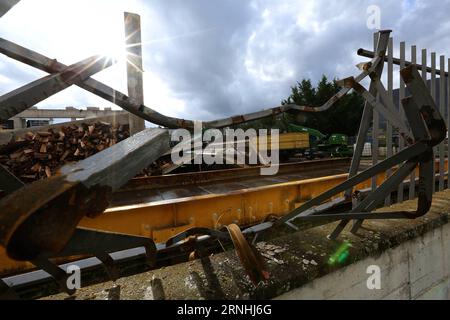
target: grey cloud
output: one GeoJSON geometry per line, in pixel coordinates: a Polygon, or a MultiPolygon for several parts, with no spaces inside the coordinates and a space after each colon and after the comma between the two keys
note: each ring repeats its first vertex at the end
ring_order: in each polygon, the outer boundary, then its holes
{"type": "MultiPolygon", "coordinates": [[[[172,96],[185,102],[186,108],[181,117],[208,119],[275,106],[290,93],[290,87],[303,78],[310,78],[316,83],[323,73],[331,78],[357,74],[355,63],[367,60],[356,55],[358,47],[372,48],[372,31],[366,28],[366,10],[369,5],[376,4],[381,8],[381,28],[393,28],[395,41],[402,40],[435,50],[443,54],[448,53],[446,45],[450,39],[450,25],[447,18],[450,7],[450,1],[409,0],[405,1],[329,1],[263,0],[259,1],[225,0],[220,1],[200,0],[170,0],[166,1],[141,1],[145,6],[142,16],[144,44],[144,69],[153,73],[167,86],[172,96]]],[[[16,66],[10,68],[4,66],[1,72],[6,72],[9,77],[22,81],[28,76],[16,66]]],[[[94,101],[86,92],[69,96],[77,100],[66,104],[81,104],[94,101]]],[[[153,105],[157,110],[164,113],[169,106],[153,105]]],[[[146,86],[146,95],[151,94],[152,88],[146,86]]]]}

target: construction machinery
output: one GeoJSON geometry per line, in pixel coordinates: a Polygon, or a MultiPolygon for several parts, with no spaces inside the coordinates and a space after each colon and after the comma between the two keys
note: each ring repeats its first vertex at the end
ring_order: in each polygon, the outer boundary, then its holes
{"type": "MultiPolygon", "coordinates": [[[[280,160],[285,161],[292,157],[297,156],[310,160],[317,159],[343,157],[351,157],[353,153],[352,147],[348,145],[348,135],[335,133],[331,134],[322,134],[319,130],[295,124],[289,123],[283,131],[278,134],[278,148],[280,155],[280,160]]],[[[260,151],[270,150],[272,142],[271,135],[266,140],[262,139],[255,139],[255,143],[260,151]]]]}
{"type": "Polygon", "coordinates": [[[348,144],[348,135],[336,133],[328,134],[324,134],[315,129],[293,124],[288,124],[288,132],[306,132],[309,136],[309,146],[299,151],[307,158],[311,160],[315,158],[338,157],[351,157],[353,154],[353,150],[348,144]]]}
{"type": "MultiPolygon", "coordinates": [[[[0,244],[9,258],[18,261],[29,261],[52,276],[67,293],[74,293],[65,285],[68,275],[55,261],[76,256],[95,256],[103,265],[112,279],[117,278],[117,256],[143,255],[151,268],[160,260],[182,255],[189,256],[191,252],[206,247],[213,241],[232,241],[244,267],[255,283],[267,280],[268,275],[256,250],[247,240],[255,240],[259,234],[281,226],[288,226],[297,231],[299,223],[327,223],[331,221],[341,221],[329,237],[335,239],[350,221],[355,221],[352,231],[356,233],[364,219],[412,219],[427,214],[431,204],[434,181],[434,148],[445,139],[447,127],[415,64],[402,68],[401,75],[410,95],[401,102],[407,120],[401,117],[380,80],[391,30],[378,31],[374,57],[370,61],[360,65],[361,74],[338,81],[342,89],[322,106],[301,106],[290,104],[242,115],[204,122],[205,128],[220,128],[286,112],[319,112],[327,110],[338,100],[353,89],[366,100],[354,154],[348,174],[334,184],[325,186],[323,191],[297,203],[288,196],[283,204],[278,201],[283,197],[275,197],[269,188],[259,187],[264,194],[241,211],[226,204],[226,199],[197,199],[222,204],[222,211],[214,212],[204,225],[197,224],[188,206],[181,212],[166,216],[166,226],[172,226],[173,236],[153,241],[155,230],[149,226],[148,205],[144,204],[127,206],[134,211],[132,227],[124,223],[127,219],[127,207],[116,209],[123,214],[119,220],[113,212],[105,212],[112,201],[113,194],[144,168],[170,150],[168,128],[193,128],[196,121],[167,117],[127,96],[91,78],[94,73],[108,66],[113,62],[100,57],[93,57],[68,67],[61,63],[0,38],[0,52],[20,61],[41,69],[52,74],[0,97],[0,121],[14,116],[35,103],[74,84],[115,103],[133,114],[165,128],[147,129],[77,163],[62,167],[57,175],[22,186],[7,170],[2,170],[2,183],[8,181],[8,185],[3,188],[6,194],[0,201],[0,244]],[[383,115],[399,132],[405,143],[404,149],[383,161],[358,173],[362,151],[370,124],[373,109],[383,115]],[[419,179],[418,206],[417,211],[378,213],[372,211],[416,169],[419,179]],[[377,179],[380,186],[360,197],[359,190],[372,180],[377,179]],[[336,207],[355,198],[352,210],[333,211],[336,207]],[[265,211],[263,198],[279,199],[265,211]],[[90,221],[105,221],[100,228],[80,224],[90,221]],[[371,81],[369,91],[359,83],[369,75],[371,81]],[[256,212],[266,215],[265,219],[256,219],[256,212]],[[388,169],[393,174],[384,175],[388,169]]],[[[9,283],[0,285],[8,291],[9,283]]],[[[195,143],[195,138],[184,143],[195,143]]],[[[235,203],[243,203],[240,197],[235,203]]],[[[285,198],[290,193],[282,192],[285,198]]]]}

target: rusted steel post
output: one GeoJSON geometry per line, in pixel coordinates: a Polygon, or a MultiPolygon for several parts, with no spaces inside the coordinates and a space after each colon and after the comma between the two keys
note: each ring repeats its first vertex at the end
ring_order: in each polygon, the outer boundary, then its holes
{"type": "MultiPolygon", "coordinates": [[[[359,48],[357,52],[358,55],[361,56],[373,59],[375,55],[373,51],[368,50],[361,48],[359,48]]],[[[417,65],[418,70],[420,70],[423,72],[421,73],[426,72],[431,73],[433,68],[426,66],[427,65],[422,63],[421,65],[417,65]]],[[[400,58],[396,58],[394,57],[392,62],[396,65],[400,65],[400,58]]],[[[404,63],[406,67],[411,65],[413,61],[405,61],[404,63]]],[[[448,71],[445,71],[445,76],[448,77],[449,73],[448,71]]],[[[388,61],[388,57],[386,56],[385,55],[384,60],[386,62],[388,61]]],[[[437,73],[440,73],[440,70],[436,70],[437,73]]],[[[426,53],[426,49],[422,49],[425,50],[426,53]]]]}
{"type": "MultiPolygon", "coordinates": [[[[143,71],[142,56],[141,33],[140,15],[126,12],[124,13],[125,33],[125,42],[127,53],[126,60],[127,58],[127,71],[128,93],[129,96],[134,99],[140,104],[144,104],[143,83],[143,71]]],[[[131,114],[129,116],[130,130],[130,134],[135,134],[145,129],[145,125],[144,119],[135,115],[131,114]]]]}

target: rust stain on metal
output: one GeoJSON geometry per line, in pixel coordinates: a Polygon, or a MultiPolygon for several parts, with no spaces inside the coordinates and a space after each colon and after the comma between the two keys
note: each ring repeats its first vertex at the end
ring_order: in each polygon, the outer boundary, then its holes
{"type": "Polygon", "coordinates": [[[272,109],[272,113],[273,115],[277,115],[283,112],[281,108],[282,107],[277,107],[272,109]]]}
{"type": "Polygon", "coordinates": [[[245,119],[243,115],[238,115],[231,118],[232,119],[232,123],[234,124],[238,124],[246,121],[245,120],[245,119]]]}
{"type": "Polygon", "coordinates": [[[405,83],[405,84],[409,84],[414,78],[412,70],[412,65],[405,68],[404,68],[400,71],[401,75],[402,78],[405,83]]]}

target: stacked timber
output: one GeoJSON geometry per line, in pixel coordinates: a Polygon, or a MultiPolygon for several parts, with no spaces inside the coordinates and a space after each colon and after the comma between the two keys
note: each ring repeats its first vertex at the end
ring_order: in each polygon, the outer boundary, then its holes
{"type": "Polygon", "coordinates": [[[26,183],[49,177],[55,174],[59,168],[68,163],[78,161],[89,157],[129,137],[129,125],[119,125],[113,126],[109,123],[103,122],[97,122],[92,124],[87,124],[62,126],[59,130],[48,129],[47,131],[37,132],[28,132],[23,137],[17,138],[0,148],[0,164],[4,165],[8,170],[21,180],[26,183]]]}

